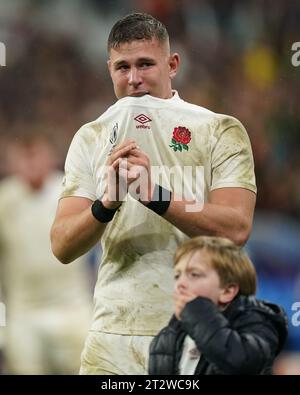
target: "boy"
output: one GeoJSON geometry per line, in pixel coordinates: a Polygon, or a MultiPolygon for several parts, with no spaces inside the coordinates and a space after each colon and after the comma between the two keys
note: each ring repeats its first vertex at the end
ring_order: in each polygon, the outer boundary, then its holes
{"type": "Polygon", "coordinates": [[[149,374],[271,374],[275,357],[281,350],[287,335],[287,325],[285,313],[279,306],[257,300],[254,296],[256,291],[256,273],[253,265],[245,253],[231,241],[225,238],[199,236],[186,242],[178,248],[175,257],[175,289],[174,293],[175,313],[168,325],[152,341],[150,347],[149,374]]]}

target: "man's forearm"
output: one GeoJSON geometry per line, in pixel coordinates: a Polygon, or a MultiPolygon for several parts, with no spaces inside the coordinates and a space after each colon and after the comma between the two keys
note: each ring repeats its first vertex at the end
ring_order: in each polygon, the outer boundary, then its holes
{"type": "Polygon", "coordinates": [[[187,235],[191,237],[202,235],[227,237],[239,245],[244,244],[247,240],[251,229],[252,217],[250,222],[247,217],[242,215],[237,209],[229,207],[210,203],[206,203],[202,206],[201,211],[191,212],[187,212],[186,207],[191,204],[190,202],[180,201],[175,201],[173,200],[170,205],[168,210],[163,217],[187,235]]]}
{"type": "Polygon", "coordinates": [[[91,249],[100,239],[106,227],[106,223],[101,223],[93,217],[90,206],[78,214],[74,214],[62,217],[56,220],[52,227],[51,234],[51,238],[52,250],[54,254],[61,262],[66,264],[71,262],[91,249]]]}

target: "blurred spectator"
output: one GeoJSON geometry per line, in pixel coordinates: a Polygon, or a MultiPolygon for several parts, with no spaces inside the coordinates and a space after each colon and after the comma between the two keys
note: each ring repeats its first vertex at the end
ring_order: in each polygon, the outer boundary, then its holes
{"type": "Polygon", "coordinates": [[[6,307],[6,327],[1,328],[5,372],[11,374],[78,374],[80,355],[89,325],[91,309],[91,292],[89,288],[89,269],[87,260],[83,258],[67,269],[55,259],[51,251],[49,235],[61,186],[62,174],[56,170],[56,153],[45,134],[25,133],[10,141],[7,148],[10,168],[12,175],[3,180],[0,185],[0,284],[3,290],[3,301],[6,307]]]}

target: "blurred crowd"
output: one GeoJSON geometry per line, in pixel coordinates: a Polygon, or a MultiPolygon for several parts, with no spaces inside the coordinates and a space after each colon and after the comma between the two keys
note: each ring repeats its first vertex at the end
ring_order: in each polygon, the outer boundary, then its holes
{"type": "Polygon", "coordinates": [[[9,142],[30,131],[51,134],[56,145],[58,167],[62,169],[66,151],[74,134],[81,125],[96,118],[115,101],[106,63],[107,58],[106,41],[111,27],[118,18],[133,11],[148,12],[164,22],[170,34],[172,49],[181,53],[182,67],[174,86],[186,100],[220,113],[227,113],[240,119],[249,133],[254,153],[258,191],[257,209],[290,217],[300,222],[300,68],[292,65],[292,44],[300,40],[300,3],[296,1],[247,0],[88,0],[60,1],[0,0],[0,41],[6,45],[6,67],[0,67],[0,179],[8,175],[10,170],[6,156],[9,142]]]}
{"type": "MultiPolygon", "coordinates": [[[[182,56],[182,69],[175,86],[184,98],[215,111],[234,115],[244,123],[251,138],[255,157],[257,181],[259,186],[258,207],[277,210],[300,218],[300,114],[297,110],[300,93],[300,69],[291,64],[292,43],[300,40],[300,4],[296,1],[280,1],[262,0],[243,1],[229,0],[217,1],[185,0],[71,1],[6,1],[0,0],[0,36],[7,49],[7,66],[0,69],[0,136],[3,150],[5,137],[25,133],[29,129],[49,130],[59,142],[58,147],[62,162],[71,138],[77,129],[84,123],[95,118],[115,100],[106,68],[106,40],[111,26],[119,17],[133,10],[144,11],[154,14],[166,24],[171,36],[174,50],[178,50],[182,56]]],[[[6,170],[2,161],[0,175],[5,176],[6,170]]]]}

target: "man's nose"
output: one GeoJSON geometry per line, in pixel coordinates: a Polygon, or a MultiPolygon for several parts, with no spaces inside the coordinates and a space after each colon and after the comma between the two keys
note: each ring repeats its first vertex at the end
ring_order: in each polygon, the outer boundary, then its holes
{"type": "Polygon", "coordinates": [[[141,82],[141,77],[139,71],[134,67],[133,66],[130,70],[128,78],[128,81],[129,85],[136,86],[138,86],[141,82]]]}

